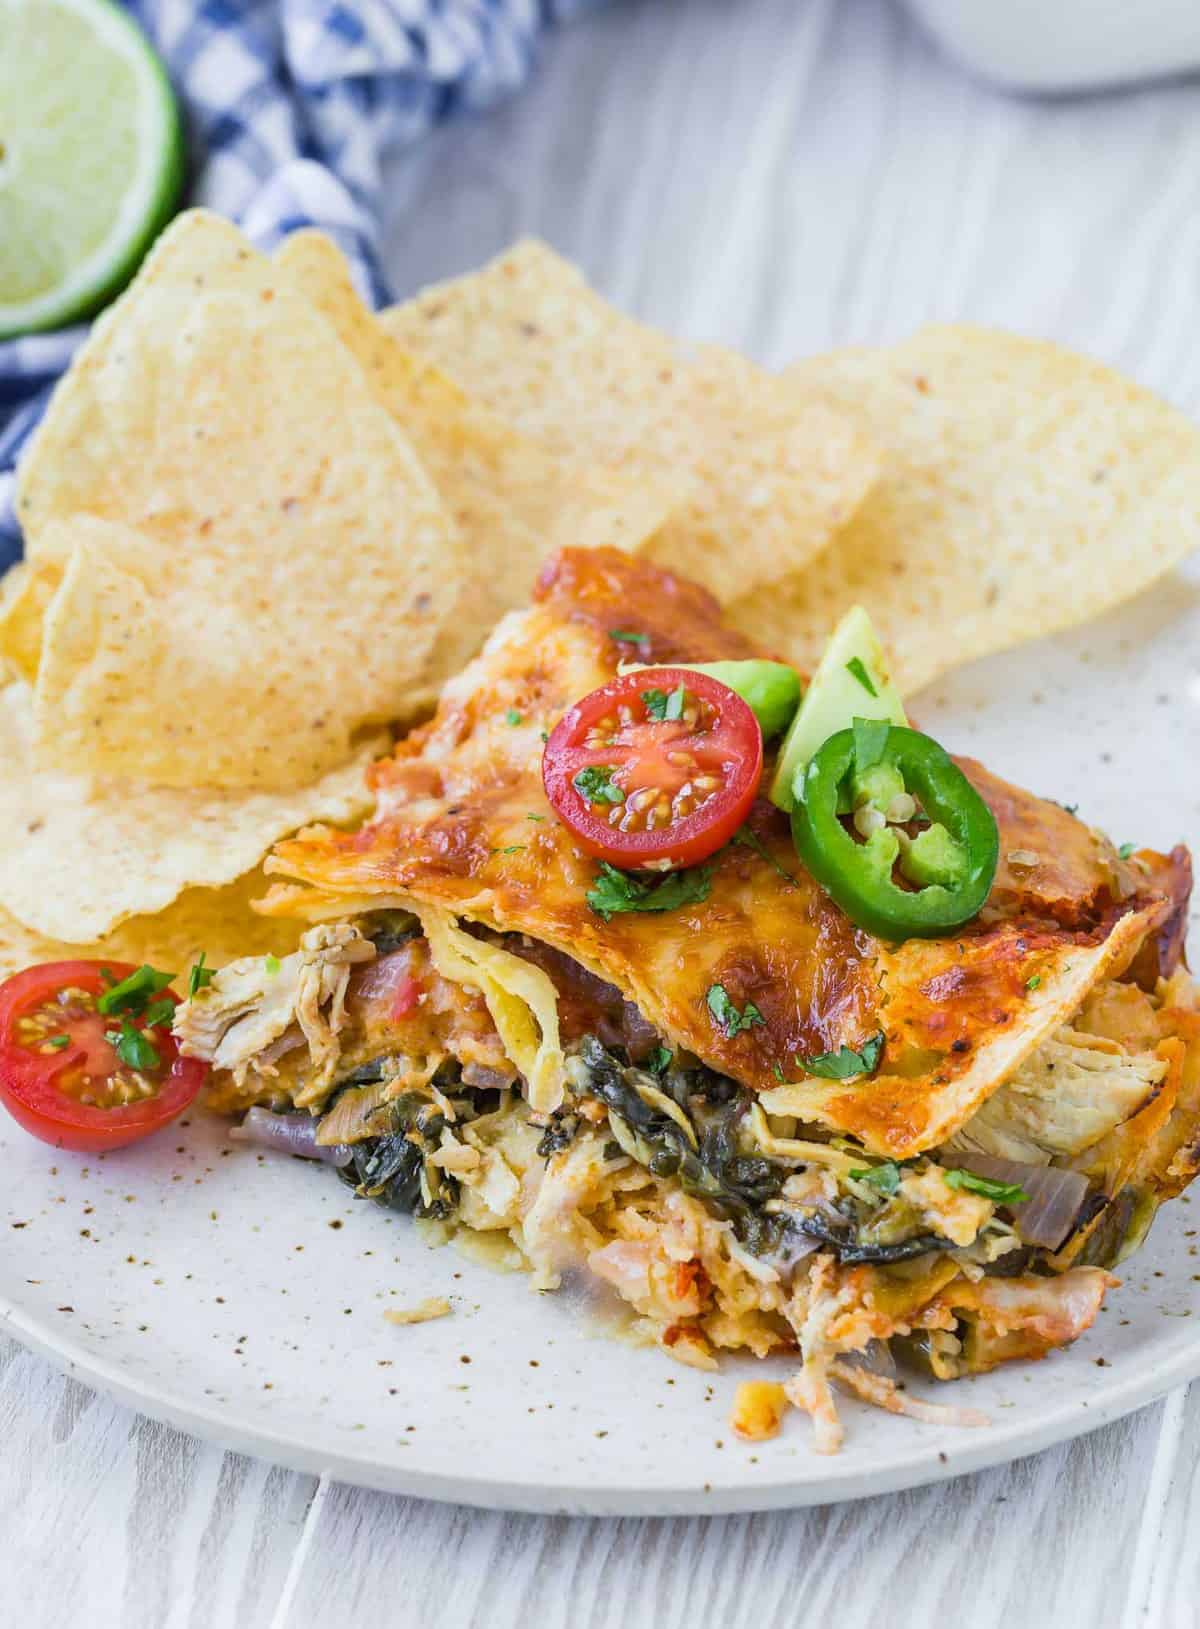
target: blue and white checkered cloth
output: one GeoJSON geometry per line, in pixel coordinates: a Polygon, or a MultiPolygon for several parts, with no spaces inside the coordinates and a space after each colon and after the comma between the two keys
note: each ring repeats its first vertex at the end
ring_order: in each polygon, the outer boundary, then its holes
{"type": "MultiPolygon", "coordinates": [[[[584,9],[595,0],[125,0],[163,57],[185,109],[195,179],[187,199],[234,219],[265,249],[299,226],[317,225],[331,235],[350,259],[362,288],[381,304],[387,293],[378,260],[380,156],[385,147],[414,140],[456,112],[484,110],[519,86],[533,67],[539,35],[555,21],[584,9]]],[[[0,343],[0,570],[20,555],[20,539],[12,508],[15,460],[45,407],[49,391],[87,332],[81,327],[0,343]]]]}

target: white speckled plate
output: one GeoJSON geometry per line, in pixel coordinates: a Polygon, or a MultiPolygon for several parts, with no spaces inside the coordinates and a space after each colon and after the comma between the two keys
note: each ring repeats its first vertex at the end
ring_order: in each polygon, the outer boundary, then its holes
{"type": "MultiPolygon", "coordinates": [[[[200,1116],[150,1145],[100,1160],[52,1153],[6,1121],[0,1129],[5,1188],[1,1209],[0,1315],[10,1333],[145,1412],[247,1451],[378,1488],[502,1507],[553,1512],[624,1513],[716,1512],[813,1503],[893,1490],[996,1463],[1085,1431],[1142,1405],[1200,1371],[1199,1200],[1168,1206],[1092,1332],[1067,1353],[958,1385],[939,1394],[987,1411],[992,1425],[974,1431],[926,1427],[845,1402],[848,1445],[834,1460],[814,1455],[805,1420],[793,1414],[779,1440],[750,1447],[730,1437],[725,1417],[740,1365],[710,1377],[600,1337],[573,1296],[534,1296],[522,1275],[500,1276],[448,1249],[429,1250],[406,1222],[358,1200],[326,1170],[230,1147],[222,1124],[200,1116]],[[437,1292],[450,1295],[455,1315],[426,1325],[392,1327],[382,1311],[437,1292]]],[[[919,720],[952,747],[980,755],[997,772],[1072,804],[1115,836],[1163,847],[1200,839],[1200,570],[1191,569],[1090,628],[978,664],[919,699],[919,720]]]]}

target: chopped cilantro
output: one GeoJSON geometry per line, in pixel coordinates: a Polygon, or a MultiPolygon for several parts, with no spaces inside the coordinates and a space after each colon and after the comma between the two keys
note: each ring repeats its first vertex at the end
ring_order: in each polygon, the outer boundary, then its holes
{"type": "Polygon", "coordinates": [[[1079,804],[1064,804],[1060,806],[1070,815],[1074,816],[1078,814],[1079,804]]]}
{"type": "Polygon", "coordinates": [[[496,851],[503,855],[510,855],[524,850],[525,845],[511,845],[500,849],[496,851]]]}
{"type": "Polygon", "coordinates": [[[662,1075],[669,1067],[673,1059],[674,1054],[671,1050],[660,1044],[648,1055],[645,1061],[645,1067],[651,1072],[657,1075],[662,1075]]]}
{"type": "Polygon", "coordinates": [[[1032,974],[1025,982],[1025,988],[1031,991],[1035,990],[1041,985],[1042,979],[1041,974],[1032,974]]]}
{"type": "Polygon", "coordinates": [[[634,630],[620,629],[609,629],[609,637],[617,642],[633,645],[642,648],[648,647],[650,642],[649,635],[634,630]]]}
{"type": "Polygon", "coordinates": [[[722,984],[714,984],[708,990],[706,999],[709,1010],[714,1020],[728,1039],[757,1025],[765,1025],[765,1018],[753,1002],[747,1002],[740,1011],[732,1001],[722,984]]]}
{"type": "Polygon", "coordinates": [[[175,974],[161,972],[144,963],[140,968],[119,982],[112,983],[97,1000],[97,1009],[102,1015],[109,1016],[124,1012],[139,1015],[143,1012],[151,999],[169,985],[175,974]]]}
{"type": "Polygon", "coordinates": [[[885,1036],[878,1032],[863,1043],[860,1052],[843,1045],[835,1052],[828,1052],[808,1058],[798,1058],[799,1065],[807,1074],[830,1079],[846,1079],[859,1075],[869,1075],[875,1070],[882,1052],[885,1036]]]}
{"type": "Polygon", "coordinates": [[[878,697],[878,691],[867,670],[861,658],[856,655],[845,664],[847,670],[872,697],[878,697]]]}
{"type": "Polygon", "coordinates": [[[113,1047],[121,1061],[132,1069],[143,1071],[157,1068],[161,1061],[158,1051],[148,1037],[135,1027],[127,1015],[122,1015],[120,1031],[105,1031],[105,1038],[113,1047]]]}
{"type": "Polygon", "coordinates": [[[855,765],[860,774],[880,763],[885,750],[891,725],[885,720],[868,720],[856,717],[852,721],[854,744],[855,765]]]}
{"type": "Polygon", "coordinates": [[[273,953],[268,953],[264,959],[264,964],[266,972],[270,975],[275,975],[280,971],[281,965],[280,959],[273,953]]]}
{"type": "Polygon", "coordinates": [[[849,1172],[850,1178],[861,1182],[875,1189],[880,1193],[889,1197],[897,1192],[901,1178],[899,1166],[893,1161],[888,1161],[877,1166],[860,1169],[854,1169],[849,1172]]]}
{"type": "Polygon", "coordinates": [[[175,1002],[164,998],[154,1002],[146,1009],[143,1020],[144,1024],[147,1028],[170,1026],[174,1015],[175,1007],[175,1002]]]}
{"type": "Polygon", "coordinates": [[[547,817],[538,813],[529,812],[526,816],[526,820],[533,822],[544,823],[547,817]]]}
{"type": "Polygon", "coordinates": [[[212,982],[215,976],[215,970],[205,967],[205,953],[202,951],[189,972],[187,988],[187,996],[190,1000],[201,990],[207,988],[212,982]]]}
{"type": "Polygon", "coordinates": [[[622,871],[602,861],[598,877],[586,897],[591,910],[607,922],[614,914],[629,912],[662,912],[705,901],[710,894],[712,868],[707,866],[664,874],[660,880],[622,871]]]}
{"type": "Polygon", "coordinates": [[[786,1084],[786,1079],[784,1071],[780,1063],[777,1060],[772,1066],[772,1072],[775,1078],[781,1083],[786,1084]]]}
{"type": "Polygon", "coordinates": [[[780,875],[793,884],[797,883],[796,877],[784,867],[768,849],[759,837],[747,827],[742,827],[734,835],[732,842],[749,849],[773,867],[780,875]]]}
{"type": "Polygon", "coordinates": [[[1128,860],[1133,854],[1135,850],[1135,844],[1131,842],[1127,842],[1120,845],[1118,852],[1120,860],[1128,860]]]}
{"type": "Polygon", "coordinates": [[[65,1034],[60,1034],[49,1038],[46,1044],[56,1051],[66,1049],[70,1044],[70,1037],[65,1034]]]}
{"type": "Polygon", "coordinates": [[[622,804],[625,800],[625,793],[620,787],[614,784],[612,778],[614,771],[612,766],[589,765],[577,772],[572,783],[578,792],[590,803],[622,804]]]}
{"type": "Polygon", "coordinates": [[[675,721],[681,719],[686,698],[686,692],[683,685],[668,693],[660,689],[652,689],[641,693],[641,697],[646,707],[649,718],[656,721],[675,721]]]}
{"type": "Polygon", "coordinates": [[[523,715],[517,710],[510,707],[505,714],[505,723],[514,727],[520,725],[523,721],[523,715]]]}
{"type": "Polygon", "coordinates": [[[549,738],[549,733],[544,729],[539,732],[541,740],[544,744],[548,742],[549,738]]]}
{"type": "Polygon", "coordinates": [[[968,1191],[989,1199],[998,1204],[1013,1205],[1027,1202],[1030,1196],[1018,1184],[1010,1184],[990,1179],[962,1169],[946,1171],[945,1181],[952,1189],[968,1191]]]}

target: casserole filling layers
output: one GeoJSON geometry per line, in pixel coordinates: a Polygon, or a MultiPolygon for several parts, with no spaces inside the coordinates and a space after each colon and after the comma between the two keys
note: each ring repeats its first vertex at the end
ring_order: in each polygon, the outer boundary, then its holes
{"type": "Polygon", "coordinates": [[[289,1148],[327,1159],[360,1196],[413,1216],[444,1237],[489,1235],[490,1250],[529,1270],[534,1288],[553,1291],[567,1274],[582,1274],[625,1304],[629,1334],[699,1368],[715,1368],[720,1351],[796,1355],[786,1396],[814,1417],[818,1448],[834,1450],[842,1438],[831,1387],[838,1386],[892,1411],[969,1422],[968,1416],[908,1396],[896,1365],[945,1381],[1068,1344],[1094,1321],[1116,1265],[1142,1242],[1159,1204],[1187,1186],[1200,1158],[1200,1004],[1184,971],[1144,989],[1131,980],[1107,979],[942,1145],[901,1161],[886,1160],[824,1126],[766,1111],[754,1092],[661,1037],[620,992],[549,946],[476,928],[463,939],[549,978],[557,1000],[557,1109],[536,1110],[484,983],[443,976],[419,921],[398,910],[315,926],[274,974],[256,957],[226,967],[176,1021],[183,1046],[217,1065],[210,1105],[227,1113],[250,1109],[241,1135],[274,1142],[286,1123],[289,1148]]]}

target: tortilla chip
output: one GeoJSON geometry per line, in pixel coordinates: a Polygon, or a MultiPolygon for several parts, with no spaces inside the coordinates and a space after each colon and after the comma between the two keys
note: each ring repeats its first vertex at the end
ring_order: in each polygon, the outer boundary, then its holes
{"type": "Polygon", "coordinates": [[[195,211],[169,228],[131,289],[104,318],[57,390],[20,475],[18,507],[32,561],[69,557],[66,577],[45,616],[38,689],[54,674],[58,698],[71,693],[78,728],[48,729],[49,696],[38,714],[37,757],[46,767],[134,777],[167,786],[287,787],[305,784],[347,759],[355,729],[396,716],[453,613],[462,571],[457,532],[407,439],[373,396],[361,371],[326,320],[234,228],[195,211]],[[90,585],[82,580],[104,551],[111,569],[90,585]],[[171,650],[170,689],[164,689],[161,663],[171,650]],[[144,704],[126,707],[140,688],[144,704]]]}
{"type": "Polygon", "coordinates": [[[1050,344],[968,326],[935,326],[888,350],[838,352],[797,365],[790,376],[818,391],[884,448],[888,466],[883,477],[829,550],[802,574],[736,601],[729,616],[739,628],[811,672],[832,627],[851,604],[866,606],[892,658],[893,672],[906,694],[970,659],[1082,622],[1137,594],[1200,544],[1200,432],[1183,415],[1103,366],[1050,344]]]}
{"type": "Polygon", "coordinates": [[[559,458],[466,395],[450,378],[389,335],[357,295],[346,260],[329,238],[310,229],[291,235],[275,254],[275,263],[300,294],[316,306],[360,365],[377,400],[411,440],[422,463],[459,528],[466,560],[464,590],[456,613],[433,658],[430,678],[435,684],[456,672],[478,649],[502,614],[526,602],[542,562],[561,546],[612,546],[632,551],[664,523],[671,505],[672,492],[604,470],[587,470],[559,458]]]}
{"type": "Polygon", "coordinates": [[[34,567],[30,562],[22,561],[10,570],[0,582],[0,655],[9,671],[9,677],[19,677],[31,684],[35,682],[41,649],[42,626],[48,605],[61,579],[61,570],[49,566],[43,570],[34,567]]]}
{"type": "Polygon", "coordinates": [[[355,759],[308,788],[290,794],[159,788],[139,783],[101,781],[33,768],[31,750],[31,696],[24,686],[16,683],[0,693],[0,759],[6,768],[0,783],[0,907],[40,935],[76,944],[100,938],[131,917],[159,913],[190,886],[222,887],[252,869],[276,839],[317,819],[346,823],[370,809],[373,800],[365,784],[365,767],[383,744],[378,737],[363,745],[355,759]]]}
{"type": "Polygon", "coordinates": [[[874,449],[848,418],[827,406],[802,383],[780,379],[715,346],[685,347],[615,311],[589,287],[578,272],[542,243],[526,241],[471,276],[433,288],[381,315],[384,326],[403,344],[428,357],[487,407],[565,461],[589,469],[598,465],[672,491],[678,503],[672,516],[644,545],[647,556],[701,581],[725,601],[807,563],[855,510],[877,473],[874,449]]]}
{"type": "Polygon", "coordinates": [[[182,995],[188,970],[203,951],[208,966],[218,968],[241,956],[274,954],[281,957],[296,949],[305,924],[264,918],[253,911],[251,903],[265,891],[265,879],[258,869],[225,888],[189,888],[158,915],[133,917],[105,937],[84,945],[43,937],[0,908],[0,979],[38,962],[78,958],[103,959],[150,965],[176,974],[175,992],[182,995]]]}

